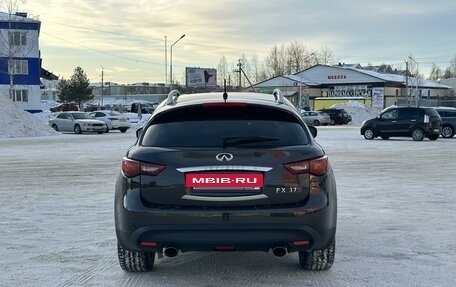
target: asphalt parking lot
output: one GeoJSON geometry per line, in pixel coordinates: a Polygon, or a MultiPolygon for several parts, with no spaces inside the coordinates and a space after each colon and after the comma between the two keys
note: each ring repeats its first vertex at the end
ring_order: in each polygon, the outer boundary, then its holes
{"type": "Polygon", "coordinates": [[[366,141],[359,133],[359,128],[348,126],[319,127],[318,142],[325,148],[335,172],[338,188],[338,224],[335,262],[331,270],[323,272],[307,272],[300,269],[297,253],[280,258],[262,252],[204,253],[191,252],[157,260],[153,271],[145,274],[126,273],[118,267],[113,214],[113,199],[114,185],[122,156],[134,140],[134,132],[85,135],[66,134],[62,136],[30,138],[0,139],[0,286],[423,286],[453,286],[456,281],[456,219],[453,212],[456,205],[456,138],[417,142],[408,138],[366,141]]]}

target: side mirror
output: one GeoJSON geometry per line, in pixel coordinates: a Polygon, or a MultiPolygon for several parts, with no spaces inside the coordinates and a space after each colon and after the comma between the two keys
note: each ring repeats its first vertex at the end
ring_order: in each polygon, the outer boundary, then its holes
{"type": "Polygon", "coordinates": [[[317,136],[317,128],[316,128],[313,126],[308,126],[308,127],[310,131],[310,132],[315,139],[317,136]]]}
{"type": "Polygon", "coordinates": [[[143,131],[143,127],[142,127],[136,130],[136,138],[138,139],[141,135],[143,131]]]}

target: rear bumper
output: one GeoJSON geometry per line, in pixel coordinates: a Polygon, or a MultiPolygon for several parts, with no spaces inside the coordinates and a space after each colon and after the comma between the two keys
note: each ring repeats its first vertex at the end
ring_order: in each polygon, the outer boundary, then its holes
{"type": "Polygon", "coordinates": [[[231,225],[227,226],[219,225],[154,225],[144,226],[132,232],[124,232],[117,230],[117,235],[119,243],[127,249],[132,250],[142,250],[156,252],[161,252],[164,248],[172,246],[184,252],[189,251],[215,251],[219,250],[223,247],[233,251],[262,251],[267,252],[274,247],[279,246],[287,247],[288,252],[315,249],[323,249],[330,245],[335,235],[336,227],[329,228],[324,230],[317,230],[307,225],[279,225],[264,224],[260,225],[231,225]],[[147,245],[153,243],[153,247],[147,245]]]}
{"type": "Polygon", "coordinates": [[[81,128],[82,132],[103,132],[105,131],[105,127],[88,127],[84,126],[82,127],[81,128]]]}
{"type": "Polygon", "coordinates": [[[214,251],[221,247],[228,247],[232,250],[241,251],[267,251],[276,246],[285,246],[289,252],[314,249],[318,250],[323,249],[330,245],[334,238],[336,230],[337,212],[337,206],[335,182],[328,182],[325,196],[328,200],[318,208],[307,206],[289,208],[208,210],[202,209],[170,209],[148,208],[142,204],[139,191],[134,189],[125,191],[125,181],[120,177],[116,187],[115,213],[116,231],[118,242],[125,248],[129,250],[143,250],[157,252],[161,252],[164,247],[172,246],[182,251],[214,251]]]}
{"type": "Polygon", "coordinates": [[[121,122],[117,122],[112,124],[112,129],[127,129],[131,127],[131,125],[129,123],[125,122],[126,123],[121,122]]]}

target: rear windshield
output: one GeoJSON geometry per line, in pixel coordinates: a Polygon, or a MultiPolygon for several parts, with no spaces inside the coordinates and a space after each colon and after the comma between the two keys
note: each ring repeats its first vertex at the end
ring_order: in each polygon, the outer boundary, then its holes
{"type": "Polygon", "coordinates": [[[188,109],[175,110],[157,117],[145,131],[142,141],[142,146],[157,147],[195,147],[240,148],[273,147],[300,145],[305,145],[309,143],[308,136],[304,126],[292,115],[276,109],[268,109],[248,106],[237,108],[204,108],[200,107],[188,109]]]}

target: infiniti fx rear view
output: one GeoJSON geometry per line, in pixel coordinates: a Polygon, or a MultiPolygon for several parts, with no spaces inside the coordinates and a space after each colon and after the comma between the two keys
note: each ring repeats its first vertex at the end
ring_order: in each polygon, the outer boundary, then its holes
{"type": "Polygon", "coordinates": [[[216,93],[181,95],[176,91],[171,92],[166,100],[160,104],[141,131],[136,142],[125,155],[115,189],[115,221],[120,266],[127,271],[148,271],[152,269],[156,256],[177,256],[180,252],[197,251],[270,251],[278,257],[293,252],[299,252],[299,264],[306,270],[327,270],[334,262],[337,207],[335,178],[329,161],[324,151],[315,141],[316,129],[305,125],[296,109],[276,90],[273,95],[248,93],[216,93]]]}

